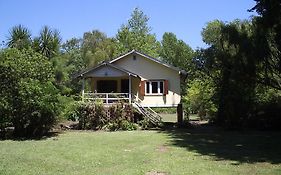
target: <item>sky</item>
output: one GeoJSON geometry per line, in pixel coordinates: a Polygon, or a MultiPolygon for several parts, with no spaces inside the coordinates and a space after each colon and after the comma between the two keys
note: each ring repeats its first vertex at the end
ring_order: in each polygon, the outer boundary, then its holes
{"type": "Polygon", "coordinates": [[[205,46],[202,40],[201,35],[202,28],[206,26],[207,22],[217,19],[228,22],[237,19],[249,19],[256,14],[246,11],[255,5],[255,0],[47,0],[0,0],[0,42],[6,41],[9,35],[9,31],[13,26],[21,24],[29,29],[33,36],[37,36],[44,25],[47,25],[54,29],[58,29],[62,37],[63,41],[76,37],[82,37],[83,33],[97,29],[107,34],[108,37],[114,37],[117,33],[121,25],[126,23],[130,17],[132,10],[137,7],[143,11],[149,18],[149,25],[152,29],[152,31],[160,41],[165,32],[172,32],[180,39],[184,41],[194,49],[205,46]]]}

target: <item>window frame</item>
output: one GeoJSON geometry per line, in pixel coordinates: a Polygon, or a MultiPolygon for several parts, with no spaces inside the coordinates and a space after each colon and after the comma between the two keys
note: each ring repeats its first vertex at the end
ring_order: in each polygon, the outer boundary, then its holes
{"type": "Polygon", "coordinates": [[[160,96],[164,95],[165,89],[165,80],[146,80],[145,85],[145,95],[152,95],[150,96],[157,95],[162,95],[160,96]],[[157,82],[157,93],[153,93],[153,90],[152,83],[154,83],[157,82]],[[162,93],[161,90],[161,82],[162,84],[162,93]],[[149,87],[149,88],[147,87],[148,85],[149,87]],[[149,92],[146,91],[149,90],[149,92]]]}

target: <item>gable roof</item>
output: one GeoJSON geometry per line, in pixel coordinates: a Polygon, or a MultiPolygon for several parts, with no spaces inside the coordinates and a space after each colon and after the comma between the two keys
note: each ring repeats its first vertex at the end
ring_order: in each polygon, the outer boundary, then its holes
{"type": "Polygon", "coordinates": [[[163,61],[160,60],[152,57],[150,56],[135,50],[133,50],[116,58],[108,62],[112,64],[113,63],[131,54],[136,54],[148,59],[152,61],[162,65],[171,69],[176,70],[174,71],[179,71],[181,73],[185,73],[183,74],[187,73],[185,71],[171,65],[163,62],[163,61]]]}
{"type": "Polygon", "coordinates": [[[73,75],[73,77],[74,79],[83,77],[86,74],[103,66],[109,66],[115,69],[123,72],[129,75],[130,76],[139,77],[138,75],[122,68],[118,66],[114,65],[114,61],[115,62],[119,60],[122,59],[131,54],[134,54],[139,55],[154,62],[171,69],[179,72],[179,74],[181,74],[185,76],[187,75],[187,72],[184,70],[178,68],[169,64],[165,63],[162,61],[158,59],[152,57],[148,55],[143,53],[136,50],[131,50],[131,51],[120,56],[108,62],[103,62],[94,67],[83,70],[80,72],[73,75]]]}
{"type": "Polygon", "coordinates": [[[138,75],[136,75],[136,74],[122,68],[118,66],[112,64],[108,62],[102,62],[102,63],[96,66],[85,70],[73,76],[73,78],[81,78],[85,76],[87,74],[102,67],[107,66],[108,66],[112,68],[120,71],[129,75],[130,76],[138,77],[138,75]]]}

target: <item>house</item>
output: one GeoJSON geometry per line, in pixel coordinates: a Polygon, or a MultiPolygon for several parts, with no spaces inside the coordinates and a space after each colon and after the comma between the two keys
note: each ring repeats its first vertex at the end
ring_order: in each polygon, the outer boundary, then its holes
{"type": "Polygon", "coordinates": [[[92,68],[83,71],[75,77],[83,79],[82,98],[85,100],[91,99],[93,100],[100,99],[104,101],[104,103],[112,103],[120,100],[124,100],[130,103],[136,102],[144,107],[176,107],[181,101],[181,90],[180,85],[182,77],[186,75],[185,71],[164,63],[159,60],[138,51],[133,50],[108,62],[104,62],[92,68]],[[90,92],[85,92],[84,87],[84,81],[88,79],[90,92]]]}

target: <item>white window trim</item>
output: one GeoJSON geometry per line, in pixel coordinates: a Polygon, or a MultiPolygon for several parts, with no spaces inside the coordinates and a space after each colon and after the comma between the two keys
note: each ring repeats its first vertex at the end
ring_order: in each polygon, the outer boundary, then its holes
{"type": "Polygon", "coordinates": [[[164,85],[164,80],[147,80],[145,84],[145,95],[164,95],[165,88],[164,85]],[[157,82],[157,93],[152,93],[152,82],[157,82]],[[163,87],[163,91],[161,94],[160,90],[161,92],[160,87],[160,82],[162,82],[163,87]],[[149,83],[149,93],[147,93],[147,83],[149,83]]]}

